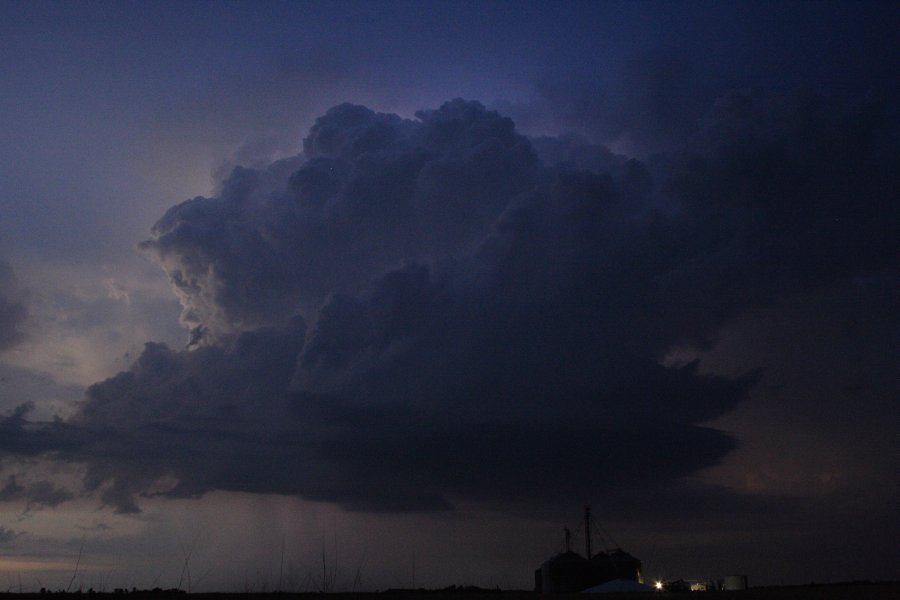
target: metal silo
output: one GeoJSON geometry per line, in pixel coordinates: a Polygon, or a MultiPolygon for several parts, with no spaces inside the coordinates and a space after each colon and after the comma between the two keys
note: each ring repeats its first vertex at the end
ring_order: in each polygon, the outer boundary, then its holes
{"type": "Polygon", "coordinates": [[[542,593],[573,593],[581,591],[591,585],[589,561],[571,550],[558,555],[547,561],[541,567],[540,580],[542,593]]]}

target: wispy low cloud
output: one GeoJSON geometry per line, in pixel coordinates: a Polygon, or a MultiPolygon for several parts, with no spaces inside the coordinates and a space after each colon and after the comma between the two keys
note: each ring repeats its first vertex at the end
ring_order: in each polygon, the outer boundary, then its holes
{"type": "Polygon", "coordinates": [[[25,500],[27,511],[43,507],[55,507],[62,503],[74,498],[72,492],[56,486],[49,481],[43,480],[32,482],[24,486],[19,484],[15,475],[10,475],[6,483],[0,491],[0,502],[11,502],[25,500]]]}
{"type": "Polygon", "coordinates": [[[696,364],[664,366],[661,359],[674,347],[709,347],[724,324],[751,308],[770,305],[782,297],[861,276],[897,271],[897,174],[888,168],[896,140],[886,135],[880,106],[834,107],[813,95],[735,96],[721,100],[676,151],[649,166],[573,137],[530,140],[517,133],[512,121],[475,103],[455,100],[412,121],[347,104],[336,107],[316,121],[300,155],[259,170],[237,168],[213,198],[198,197],[169,209],[143,247],[161,262],[184,308],[182,320],[193,332],[187,351],[149,342],[131,368],[89,388],[79,414],[65,422],[31,423],[25,405],[0,422],[0,449],[11,455],[44,455],[86,466],[84,489],[120,512],[137,512],[141,495],[189,497],[215,490],[292,494],[369,511],[443,510],[462,502],[539,507],[575,495],[671,490],[684,477],[715,464],[737,445],[729,435],[704,425],[745,398],[759,374],[725,377],[701,373],[696,364]]]}
{"type": "Polygon", "coordinates": [[[17,538],[20,534],[10,529],[0,526],[0,546],[4,546],[8,545],[17,538]]]}

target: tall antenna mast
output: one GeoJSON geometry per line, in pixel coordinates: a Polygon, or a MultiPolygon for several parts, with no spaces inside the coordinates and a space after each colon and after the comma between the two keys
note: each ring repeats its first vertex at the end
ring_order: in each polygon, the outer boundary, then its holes
{"type": "Polygon", "coordinates": [[[587,559],[590,560],[592,556],[591,541],[591,526],[590,505],[585,505],[585,534],[586,556],[587,559]]]}

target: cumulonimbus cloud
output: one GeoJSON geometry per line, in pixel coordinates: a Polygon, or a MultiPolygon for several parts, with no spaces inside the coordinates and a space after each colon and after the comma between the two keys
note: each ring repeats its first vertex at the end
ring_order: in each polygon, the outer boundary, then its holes
{"type": "Polygon", "coordinates": [[[350,290],[388,268],[406,260],[431,259],[469,252],[489,233],[493,223],[512,198],[534,186],[538,163],[527,140],[516,133],[512,121],[475,105],[456,100],[438,110],[420,113],[417,122],[347,104],[335,107],[317,120],[305,141],[302,159],[279,161],[264,171],[238,168],[228,177],[216,198],[196,198],[174,207],[153,227],[154,238],[141,245],[163,264],[184,306],[183,322],[214,335],[280,323],[300,309],[313,311],[330,292],[350,290]]]}
{"type": "Polygon", "coordinates": [[[315,122],[300,156],[260,170],[236,169],[214,197],[192,199],[168,210],[143,247],[159,259],[184,307],[183,322],[194,331],[189,351],[151,343],[130,369],[91,387],[79,414],[66,422],[29,424],[24,407],[1,422],[4,452],[48,456],[86,465],[85,487],[122,512],[138,511],[138,495],[197,496],[214,489],[293,494],[366,511],[442,510],[461,500],[488,503],[542,503],[577,494],[664,485],[720,461],[736,444],[728,435],[701,425],[735,407],[757,379],[755,373],[731,379],[700,373],[696,364],[664,366],[661,360],[672,347],[712,345],[717,329],[745,310],[838,280],[897,270],[897,182],[878,105],[833,108],[812,95],[784,96],[735,96],[721,100],[678,151],[648,166],[571,136],[530,141],[516,132],[512,121],[475,103],[456,100],[410,121],[351,105],[337,106],[315,122]]]}

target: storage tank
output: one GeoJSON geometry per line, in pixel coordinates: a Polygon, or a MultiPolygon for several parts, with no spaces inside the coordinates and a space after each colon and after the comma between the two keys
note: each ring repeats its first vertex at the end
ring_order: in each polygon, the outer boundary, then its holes
{"type": "Polygon", "coordinates": [[[616,569],[609,555],[605,552],[601,551],[594,555],[591,559],[590,563],[592,583],[595,585],[607,582],[617,578],[617,574],[616,569]]]}
{"type": "Polygon", "coordinates": [[[536,574],[536,582],[540,581],[541,593],[575,593],[591,586],[589,561],[583,557],[571,551],[566,551],[543,563],[541,567],[539,578],[536,574]]]}
{"type": "Polygon", "coordinates": [[[610,560],[614,568],[617,579],[625,579],[643,583],[642,564],[640,560],[628,553],[620,549],[616,549],[609,553],[610,560]]]}
{"type": "Polygon", "coordinates": [[[748,587],[748,580],[746,575],[729,575],[724,577],[722,589],[725,590],[746,590],[748,587]]]}

